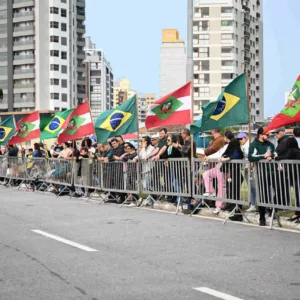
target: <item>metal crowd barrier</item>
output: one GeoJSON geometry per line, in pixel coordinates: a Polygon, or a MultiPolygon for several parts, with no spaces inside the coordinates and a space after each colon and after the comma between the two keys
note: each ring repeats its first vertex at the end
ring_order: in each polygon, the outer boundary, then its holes
{"type": "Polygon", "coordinates": [[[141,176],[141,193],[145,194],[149,194],[147,201],[150,200],[155,202],[153,195],[164,196],[171,196],[176,197],[177,208],[176,213],[178,213],[179,208],[183,203],[183,197],[191,197],[191,178],[190,161],[186,158],[182,158],[180,159],[173,159],[154,161],[141,161],[141,168],[140,172],[141,176]]]}
{"type": "Polygon", "coordinates": [[[207,162],[203,159],[194,159],[193,168],[193,177],[194,181],[193,186],[193,197],[198,200],[199,200],[190,216],[201,206],[204,205],[208,206],[207,200],[215,200],[218,207],[223,207],[224,203],[228,203],[233,204],[231,212],[228,217],[224,222],[225,223],[232,215],[242,215],[249,221],[243,212],[241,206],[249,205],[251,188],[250,190],[250,165],[248,161],[244,160],[233,160],[225,162],[219,162],[216,160],[211,160],[207,162]]]}
{"type": "Polygon", "coordinates": [[[288,161],[273,161],[269,162],[263,161],[256,163],[255,168],[256,175],[257,199],[258,206],[266,207],[272,209],[271,226],[275,217],[280,225],[280,221],[276,213],[277,209],[300,211],[300,162],[298,161],[286,160],[288,161]]]}
{"type": "Polygon", "coordinates": [[[129,199],[137,201],[136,197],[134,196],[140,193],[139,185],[139,181],[138,162],[113,162],[109,163],[101,162],[101,182],[102,190],[108,192],[105,198],[102,202],[106,201],[109,197],[115,199],[116,199],[116,194],[121,193],[127,193],[131,195],[124,200],[123,204],[129,199]]]}
{"type": "Polygon", "coordinates": [[[4,183],[5,185],[7,176],[8,168],[8,161],[7,157],[3,156],[0,156],[0,180],[3,185],[4,183]]]}

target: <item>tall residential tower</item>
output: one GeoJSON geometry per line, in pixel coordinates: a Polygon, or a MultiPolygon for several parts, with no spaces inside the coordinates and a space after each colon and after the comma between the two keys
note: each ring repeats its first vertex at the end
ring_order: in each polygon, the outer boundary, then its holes
{"type": "Polygon", "coordinates": [[[85,67],[84,63],[85,55],[83,49],[85,42],[83,36],[85,32],[85,0],[0,0],[0,87],[4,93],[4,97],[0,105],[0,111],[54,110],[61,110],[74,106],[83,101],[85,97],[85,80],[84,75],[85,67]]]}
{"type": "Polygon", "coordinates": [[[263,76],[263,33],[262,10],[262,0],[197,0],[194,10],[193,39],[194,65],[194,112],[199,115],[201,112],[201,106],[211,101],[216,100],[224,87],[233,79],[246,70],[248,72],[249,84],[249,91],[251,102],[251,122],[262,121],[264,117],[263,76]]]}

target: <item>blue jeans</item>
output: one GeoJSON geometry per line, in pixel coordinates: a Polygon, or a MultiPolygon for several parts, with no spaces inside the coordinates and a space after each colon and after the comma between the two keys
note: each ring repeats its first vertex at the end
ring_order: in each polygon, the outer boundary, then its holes
{"type": "MultiPolygon", "coordinates": [[[[251,205],[255,206],[256,202],[256,194],[255,181],[253,177],[252,178],[251,180],[250,178],[250,187],[248,185],[248,188],[250,188],[250,200],[251,205]]],[[[246,168],[244,173],[246,181],[247,181],[247,185],[249,182],[249,170],[250,169],[246,168]]]]}

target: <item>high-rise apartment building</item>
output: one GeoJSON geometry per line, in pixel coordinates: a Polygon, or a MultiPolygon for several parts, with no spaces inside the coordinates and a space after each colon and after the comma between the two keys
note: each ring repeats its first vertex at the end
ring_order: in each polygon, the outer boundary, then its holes
{"type": "Polygon", "coordinates": [[[85,43],[84,37],[85,31],[85,0],[0,0],[0,87],[4,93],[4,97],[0,105],[0,111],[52,110],[62,110],[76,105],[85,99],[85,80],[84,76],[85,68],[84,60],[86,55],[83,50],[85,43]]]}
{"type": "Polygon", "coordinates": [[[178,31],[175,29],[164,29],[162,32],[162,43],[160,57],[160,98],[186,84],[186,67],[187,59],[185,45],[184,41],[180,40],[178,31]]]}
{"type": "Polygon", "coordinates": [[[93,44],[90,37],[86,37],[86,45],[85,49],[86,57],[86,79],[87,84],[86,88],[87,92],[87,96],[89,100],[93,119],[95,121],[100,114],[104,112],[113,108],[113,80],[114,80],[112,68],[109,62],[106,58],[104,54],[103,50],[96,48],[95,44],[93,44]]]}
{"type": "Polygon", "coordinates": [[[115,108],[125,102],[136,94],[136,91],[132,90],[130,87],[130,80],[125,78],[120,79],[122,80],[116,81],[114,83],[114,88],[113,86],[114,94],[113,100],[114,106],[115,108]]]}
{"type": "Polygon", "coordinates": [[[194,9],[193,32],[194,72],[194,113],[199,115],[201,112],[201,106],[211,101],[216,100],[224,87],[233,79],[242,73],[246,70],[248,74],[249,91],[251,103],[251,122],[253,123],[264,119],[263,76],[263,37],[262,0],[199,0],[194,9]]]}
{"type": "Polygon", "coordinates": [[[154,94],[138,94],[138,99],[139,117],[139,121],[140,123],[144,123],[148,112],[149,106],[155,101],[156,95],[154,94]]]}

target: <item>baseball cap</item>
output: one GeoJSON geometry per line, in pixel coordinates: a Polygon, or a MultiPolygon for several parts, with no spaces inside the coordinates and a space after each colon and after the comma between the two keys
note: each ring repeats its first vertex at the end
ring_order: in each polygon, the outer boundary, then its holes
{"type": "Polygon", "coordinates": [[[155,136],[150,138],[152,139],[150,140],[158,140],[160,138],[155,136]]]}
{"type": "Polygon", "coordinates": [[[285,131],[285,128],[283,127],[281,127],[279,128],[275,130],[274,129],[274,133],[279,133],[277,132],[285,131]]]}
{"type": "Polygon", "coordinates": [[[237,135],[237,139],[239,139],[248,138],[247,134],[243,132],[242,132],[237,135]]]}

